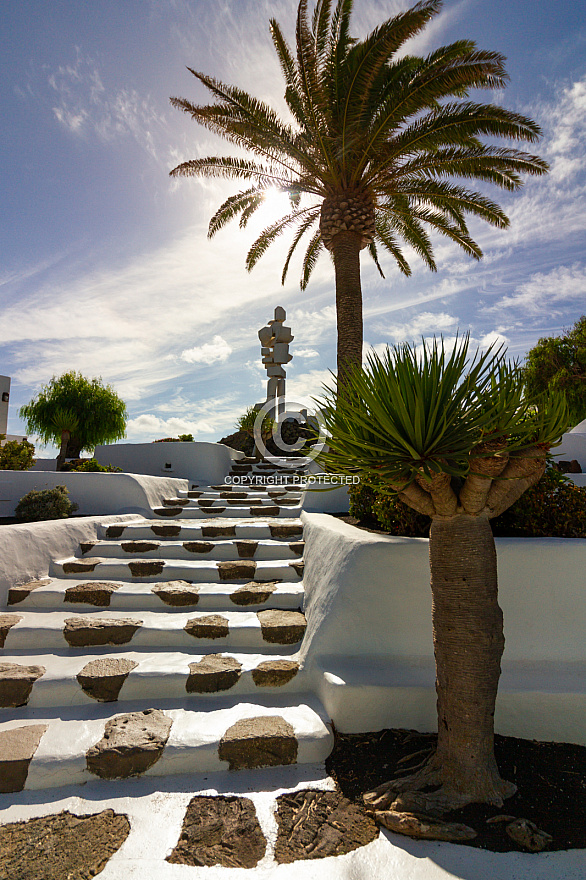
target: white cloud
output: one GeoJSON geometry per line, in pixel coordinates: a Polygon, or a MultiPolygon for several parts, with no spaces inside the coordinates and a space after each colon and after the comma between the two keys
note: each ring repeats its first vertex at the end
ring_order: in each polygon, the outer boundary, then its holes
{"type": "Polygon", "coordinates": [[[93,132],[103,141],[111,141],[117,138],[131,135],[153,158],[158,159],[156,136],[166,128],[165,117],[156,111],[149,97],[143,97],[134,89],[108,89],[104,86],[99,68],[95,61],[76,47],[76,58],[74,64],[62,65],[48,77],[49,87],[58,95],[58,104],[52,107],[53,113],[58,122],[74,134],[80,136],[93,132]]]}
{"type": "Polygon", "coordinates": [[[459,322],[458,318],[445,313],[423,312],[404,324],[391,324],[378,328],[388,336],[393,343],[418,341],[421,336],[440,335],[445,331],[454,328],[459,322]]]}
{"type": "Polygon", "coordinates": [[[546,313],[551,317],[562,314],[561,309],[555,307],[575,302],[583,307],[586,302],[586,268],[578,264],[571,266],[559,266],[547,273],[536,273],[526,282],[517,287],[514,293],[501,298],[496,305],[486,310],[490,312],[505,308],[521,309],[527,313],[534,315],[546,313]]]}
{"type": "Polygon", "coordinates": [[[292,326],[296,332],[296,339],[301,341],[307,345],[316,344],[325,334],[330,335],[336,326],[336,310],[334,305],[328,305],[320,309],[312,311],[301,308],[293,308],[290,312],[289,318],[292,326]]]}
{"type": "Polygon", "coordinates": [[[302,358],[313,358],[319,356],[319,352],[314,349],[296,349],[294,352],[294,356],[302,358]]]}
{"type": "Polygon", "coordinates": [[[330,371],[316,369],[296,376],[292,379],[287,379],[286,396],[287,402],[292,402],[307,408],[312,411],[315,410],[315,404],[312,398],[320,398],[323,393],[323,389],[324,385],[331,386],[334,380],[330,371]]]}
{"type": "Polygon", "coordinates": [[[191,364],[195,363],[212,364],[225,362],[232,352],[232,348],[222,336],[216,335],[211,343],[207,343],[182,351],[180,356],[182,360],[191,364]]]}

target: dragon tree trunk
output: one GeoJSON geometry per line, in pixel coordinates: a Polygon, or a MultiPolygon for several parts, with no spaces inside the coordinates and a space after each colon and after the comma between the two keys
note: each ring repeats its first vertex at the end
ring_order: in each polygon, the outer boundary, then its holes
{"type": "Polygon", "coordinates": [[[501,661],[504,648],[503,617],[498,601],[496,552],[491,527],[486,516],[455,515],[451,517],[433,517],[429,545],[431,574],[432,608],[438,718],[438,741],[435,764],[441,767],[444,791],[467,795],[473,801],[501,804],[503,799],[513,794],[516,787],[500,778],[494,755],[494,716],[501,661]]]}

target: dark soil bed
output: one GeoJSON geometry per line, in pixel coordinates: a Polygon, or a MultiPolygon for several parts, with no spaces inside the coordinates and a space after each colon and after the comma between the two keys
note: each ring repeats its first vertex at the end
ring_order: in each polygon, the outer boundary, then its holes
{"type": "MultiPolygon", "coordinates": [[[[530,820],[554,838],[545,851],[586,848],[586,747],[573,744],[530,741],[511,737],[495,736],[495,752],[501,776],[517,785],[519,791],[500,808],[474,804],[446,814],[441,818],[471,826],[479,836],[462,844],[499,852],[521,849],[505,833],[505,823],[487,824],[487,819],[502,814],[530,820]]],[[[362,803],[362,794],[421,761],[421,754],[404,763],[400,760],[435,744],[435,735],[399,729],[391,729],[373,733],[355,734],[337,734],[334,750],[325,765],[345,796],[356,803],[362,803]]]]}

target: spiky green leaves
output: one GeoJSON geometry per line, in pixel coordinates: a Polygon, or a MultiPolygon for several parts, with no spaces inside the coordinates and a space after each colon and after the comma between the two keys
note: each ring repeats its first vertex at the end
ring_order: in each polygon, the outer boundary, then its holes
{"type": "Polygon", "coordinates": [[[400,488],[422,479],[431,481],[438,474],[464,478],[470,469],[470,454],[483,443],[504,441],[508,451],[514,453],[536,446],[549,447],[555,444],[567,426],[567,408],[564,398],[528,397],[517,367],[508,365],[502,348],[492,347],[486,352],[468,356],[468,337],[457,341],[451,353],[436,339],[417,348],[407,344],[390,348],[381,356],[372,351],[368,356],[366,368],[354,371],[341,390],[327,389],[328,400],[324,413],[329,449],[319,460],[327,469],[343,473],[363,473],[383,484],[400,488]]]}

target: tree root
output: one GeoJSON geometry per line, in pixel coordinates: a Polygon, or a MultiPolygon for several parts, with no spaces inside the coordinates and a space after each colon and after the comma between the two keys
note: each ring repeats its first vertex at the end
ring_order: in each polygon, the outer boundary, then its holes
{"type": "Polygon", "coordinates": [[[432,816],[438,816],[471,803],[481,802],[501,807],[505,799],[515,794],[517,787],[512,783],[499,778],[489,781],[481,792],[477,787],[467,791],[460,791],[446,778],[436,754],[433,754],[423,767],[410,775],[394,778],[373,790],[365,793],[362,798],[368,811],[382,811],[389,810],[402,813],[422,813],[432,816]]]}

